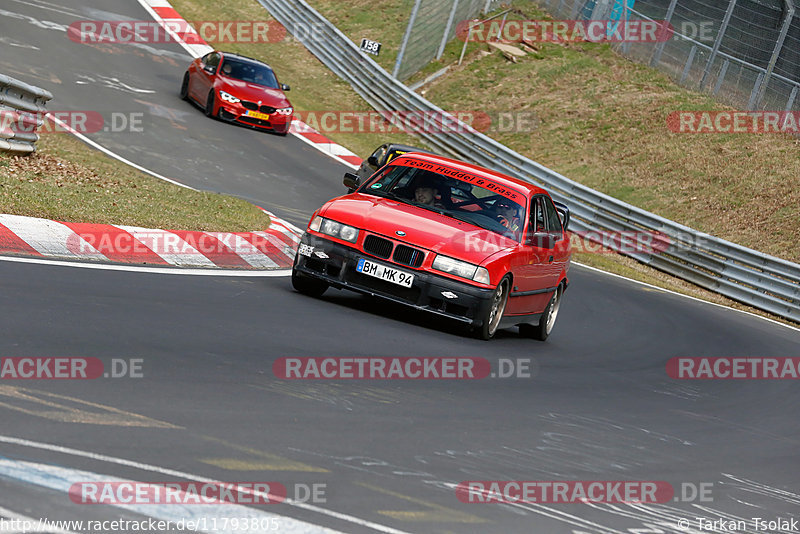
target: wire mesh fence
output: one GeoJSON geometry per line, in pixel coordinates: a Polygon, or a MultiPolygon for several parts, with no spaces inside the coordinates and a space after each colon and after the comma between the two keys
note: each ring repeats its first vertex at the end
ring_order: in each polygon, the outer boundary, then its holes
{"type": "Polygon", "coordinates": [[[615,45],[621,53],[635,60],[647,63],[668,73],[684,86],[708,91],[724,102],[749,110],[800,111],[800,19],[791,0],[722,0],[711,3],[699,0],[626,0],[601,0],[539,0],[541,4],[557,19],[574,18],[604,20],[609,18],[610,8],[622,6],[622,20],[668,21],[674,32],[668,40],[659,43],[627,42],[615,45]]]}
{"type": "Polygon", "coordinates": [[[500,4],[502,0],[415,0],[410,16],[409,22],[393,72],[394,77],[402,81],[407,79],[426,65],[432,60],[441,56],[444,45],[456,36],[456,28],[459,22],[472,18],[482,12],[488,12],[500,4]]]}

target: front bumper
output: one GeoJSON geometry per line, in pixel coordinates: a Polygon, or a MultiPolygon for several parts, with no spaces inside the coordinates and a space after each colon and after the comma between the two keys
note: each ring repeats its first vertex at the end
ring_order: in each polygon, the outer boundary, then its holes
{"type": "Polygon", "coordinates": [[[422,270],[412,268],[381,259],[347,246],[305,233],[300,243],[314,248],[310,257],[297,253],[293,270],[299,275],[322,280],[337,289],[346,289],[383,298],[465,323],[475,327],[481,327],[491,303],[493,289],[482,289],[422,270]],[[415,275],[412,286],[408,288],[357,272],[356,266],[360,258],[371,260],[415,275]]]}
{"type": "Polygon", "coordinates": [[[269,120],[258,119],[250,117],[245,114],[246,110],[237,108],[232,105],[227,105],[221,104],[219,110],[218,117],[224,121],[231,122],[257,129],[270,130],[280,133],[288,132],[292,120],[291,116],[284,116],[277,114],[271,114],[269,120]]]}

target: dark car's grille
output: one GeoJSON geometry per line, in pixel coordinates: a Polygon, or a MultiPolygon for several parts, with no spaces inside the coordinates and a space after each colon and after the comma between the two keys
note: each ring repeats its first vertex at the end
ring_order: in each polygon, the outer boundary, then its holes
{"type": "Polygon", "coordinates": [[[391,241],[369,234],[364,241],[364,251],[384,259],[388,259],[391,255],[393,248],[393,244],[391,241]]]}
{"type": "Polygon", "coordinates": [[[256,111],[260,111],[264,113],[271,114],[275,112],[276,108],[270,106],[264,105],[259,106],[256,102],[245,101],[243,100],[239,103],[246,109],[256,111]]]}
{"type": "Polygon", "coordinates": [[[422,251],[400,244],[398,244],[394,252],[393,260],[398,263],[417,268],[421,266],[424,258],[424,254],[422,251]]]}

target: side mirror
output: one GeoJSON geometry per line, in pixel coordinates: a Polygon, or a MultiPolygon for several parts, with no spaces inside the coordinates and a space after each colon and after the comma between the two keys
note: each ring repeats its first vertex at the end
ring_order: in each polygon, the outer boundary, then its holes
{"type": "Polygon", "coordinates": [[[526,242],[526,245],[531,246],[538,248],[550,249],[554,248],[554,244],[555,240],[553,235],[546,232],[538,232],[530,235],[526,242]]]}
{"type": "Polygon", "coordinates": [[[290,91],[290,86],[286,84],[281,84],[281,89],[284,91],[290,91]]]}
{"type": "Polygon", "coordinates": [[[554,201],[554,205],[561,221],[563,229],[566,233],[570,220],[570,211],[568,207],[564,204],[559,202],[554,201]]]}
{"type": "Polygon", "coordinates": [[[360,180],[358,175],[354,173],[347,172],[344,173],[343,184],[348,188],[348,192],[352,192],[356,190],[359,186],[359,182],[360,180]]]}
{"type": "Polygon", "coordinates": [[[375,168],[379,167],[379,163],[377,159],[374,155],[370,155],[367,160],[367,163],[371,166],[375,168]]]}
{"type": "Polygon", "coordinates": [[[203,65],[203,70],[210,74],[214,74],[216,70],[213,66],[203,65]]]}

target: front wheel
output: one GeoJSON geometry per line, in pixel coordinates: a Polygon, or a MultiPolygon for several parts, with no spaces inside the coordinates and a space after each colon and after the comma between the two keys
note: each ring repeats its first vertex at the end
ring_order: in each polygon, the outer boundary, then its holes
{"type": "Polygon", "coordinates": [[[495,334],[498,328],[504,312],[508,300],[510,283],[508,278],[504,278],[497,287],[492,295],[490,305],[483,318],[482,326],[476,330],[476,334],[480,339],[487,340],[491,339],[495,334]]]}
{"type": "Polygon", "coordinates": [[[535,326],[527,324],[520,325],[519,329],[521,334],[526,337],[530,337],[542,341],[546,340],[552,331],[556,321],[560,307],[563,290],[563,285],[559,285],[540,319],[539,324],[535,326]]]}
{"type": "Polygon", "coordinates": [[[292,284],[295,290],[305,295],[313,297],[319,297],[323,295],[329,286],[326,282],[312,278],[304,276],[293,270],[292,275],[292,284]]]}
{"type": "Polygon", "coordinates": [[[209,93],[206,103],[205,110],[205,115],[211,118],[215,118],[214,110],[215,102],[215,97],[213,89],[209,93]]]}
{"type": "Polygon", "coordinates": [[[180,90],[180,98],[187,101],[189,100],[188,94],[189,82],[190,76],[188,71],[184,75],[180,90]]]}

